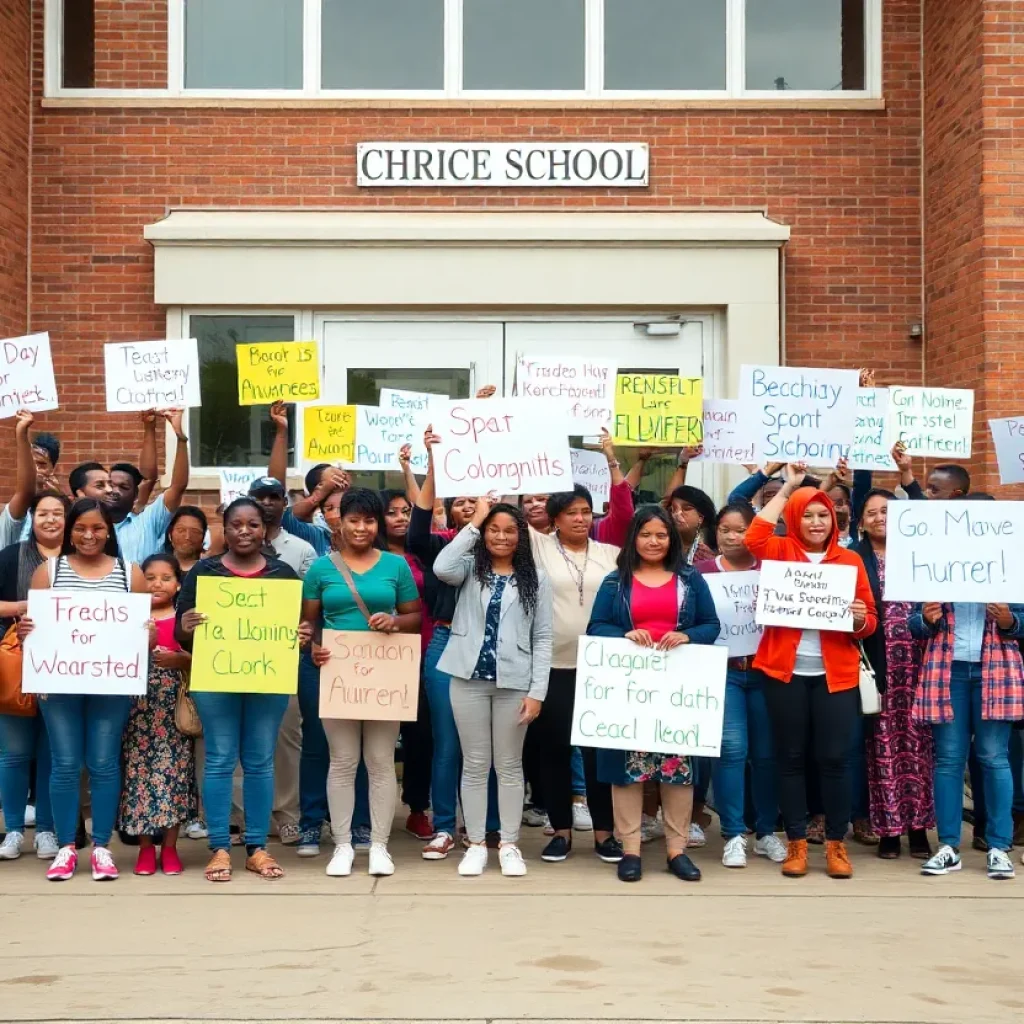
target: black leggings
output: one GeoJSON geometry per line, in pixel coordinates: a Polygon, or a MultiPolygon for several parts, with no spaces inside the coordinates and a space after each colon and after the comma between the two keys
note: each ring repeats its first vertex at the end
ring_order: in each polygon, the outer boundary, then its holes
{"type": "Polygon", "coordinates": [[[422,679],[419,690],[417,717],[416,721],[403,721],[400,727],[403,757],[403,782],[402,801],[414,812],[426,812],[430,805],[431,768],[433,752],[432,732],[428,701],[422,679]]]}
{"type": "Polygon", "coordinates": [[[760,673],[774,740],[780,804],[788,839],[806,839],[808,745],[812,747],[826,820],[826,839],[842,841],[845,837],[851,812],[851,778],[849,761],[856,716],[860,714],[858,688],[834,693],[828,692],[826,676],[794,676],[787,684],[760,673]]]}
{"type": "MultiPolygon", "coordinates": [[[[551,826],[557,831],[572,829],[571,736],[577,671],[566,669],[551,669],[548,692],[540,714],[531,730],[536,728],[544,799],[551,826]]],[[[596,752],[593,748],[581,748],[589,807],[595,831],[613,832],[614,826],[610,785],[597,781],[596,752]]]]}

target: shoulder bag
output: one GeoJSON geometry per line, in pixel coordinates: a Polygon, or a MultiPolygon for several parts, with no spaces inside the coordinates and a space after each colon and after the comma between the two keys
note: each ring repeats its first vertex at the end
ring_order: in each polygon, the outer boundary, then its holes
{"type": "Polygon", "coordinates": [[[186,671],[181,673],[181,680],[178,687],[175,701],[174,718],[176,728],[182,735],[192,738],[200,738],[203,734],[202,724],[194,700],[189,693],[190,681],[190,673],[186,671]]]}
{"type": "Polygon", "coordinates": [[[859,655],[859,689],[862,715],[875,715],[881,712],[881,698],[877,688],[875,672],[868,659],[862,643],[856,643],[859,655]]]}
{"type": "Polygon", "coordinates": [[[17,624],[13,623],[0,641],[0,714],[22,717],[31,717],[37,715],[37,700],[35,694],[23,694],[22,686],[23,649],[16,632],[17,624]]]}
{"type": "Polygon", "coordinates": [[[356,587],[350,570],[341,555],[337,552],[331,552],[330,559],[341,575],[352,594],[355,603],[368,623],[371,616],[368,608],[356,587]]]}

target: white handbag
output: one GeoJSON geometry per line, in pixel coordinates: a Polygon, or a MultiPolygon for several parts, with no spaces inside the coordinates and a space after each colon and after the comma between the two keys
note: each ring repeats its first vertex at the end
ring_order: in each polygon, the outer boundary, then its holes
{"type": "Polygon", "coordinates": [[[862,644],[858,644],[859,658],[859,689],[862,715],[875,715],[881,712],[881,695],[877,689],[875,672],[867,657],[862,644]]]}

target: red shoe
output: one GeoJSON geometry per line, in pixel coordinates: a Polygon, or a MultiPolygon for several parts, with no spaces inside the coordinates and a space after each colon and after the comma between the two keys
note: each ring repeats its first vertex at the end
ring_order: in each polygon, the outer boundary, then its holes
{"type": "Polygon", "coordinates": [[[169,876],[180,875],[183,871],[183,866],[175,847],[161,847],[160,856],[160,868],[163,874],[169,876]]]}
{"type": "Polygon", "coordinates": [[[418,839],[425,841],[433,839],[435,832],[427,815],[423,812],[411,812],[406,821],[405,829],[409,834],[418,839]]]}
{"type": "Polygon", "coordinates": [[[154,846],[150,845],[140,849],[134,870],[134,875],[145,876],[151,876],[156,874],[157,868],[157,854],[154,846]]]}

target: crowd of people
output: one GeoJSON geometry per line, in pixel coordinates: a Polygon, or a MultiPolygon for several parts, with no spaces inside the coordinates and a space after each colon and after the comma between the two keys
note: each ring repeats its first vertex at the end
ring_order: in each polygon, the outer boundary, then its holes
{"type": "Polygon", "coordinates": [[[381,492],[353,486],[343,468],[315,466],[291,504],[286,487],[288,424],[283,405],[271,408],[274,439],[268,473],[213,517],[182,502],[189,481],[187,440],[178,410],[144,413],[141,464],[81,464],[60,485],[58,438],[32,431],[32,413],[16,416],[17,489],[0,516],[0,796],[6,829],[0,861],[21,857],[34,812],[34,849],[53,881],[70,880],[87,845],[94,880],[117,878],[110,838],[137,845],[136,875],[181,873],[178,838],[209,839],[208,881],[230,882],[233,845],[245,846],[245,869],[270,880],[285,874],[267,843],[273,833],[300,857],[317,858],[329,836],[328,876],[346,877],[365,848],[371,876],[395,872],[389,846],[399,794],[395,763],[399,751],[407,830],[423,842],[422,858],[438,862],[460,850],[459,875],[481,875],[494,848],[504,876],[527,874],[519,842],[522,827],[544,829],[543,862],[563,862],[581,835],[625,883],[642,878],[641,844],[663,837],[668,871],[685,882],[701,880],[692,851],[704,845],[712,806],[720,820],[725,868],[745,868],[749,846],[793,878],[809,872],[809,845],[823,844],[828,875],[851,878],[847,835],[892,860],[907,852],[928,876],[959,870],[966,775],[971,783],[974,847],[986,851],[989,878],[1013,878],[1011,848],[1024,839],[1020,722],[1024,721],[1024,605],[885,601],[887,510],[895,500],[982,500],[962,465],[937,465],[921,487],[907,453],[898,445],[899,495],[841,464],[821,479],[801,465],[754,467],[721,509],[685,476],[694,449],[673,453],[677,468],[660,502],[639,500],[653,452],[642,451],[625,474],[607,433],[600,439],[612,482],[608,507],[597,509],[585,486],[560,494],[435,498],[432,430],[426,431],[427,475],[417,480],[407,447],[399,455],[406,487],[381,492]],[[719,758],[572,746],[578,637],[612,637],[662,651],[719,640],[720,622],[707,575],[758,570],[765,560],[846,565],[857,571],[852,632],[764,627],[755,656],[729,659],[719,758]],[[145,696],[23,694],[10,676],[21,644],[36,627],[27,613],[29,590],[148,592],[151,598],[149,675],[145,696]],[[203,737],[187,736],[175,722],[203,612],[197,605],[197,580],[204,576],[303,581],[296,694],[192,692],[203,737]],[[408,722],[320,719],[318,669],[328,661],[323,629],[419,633],[423,656],[417,718],[408,722]],[[177,439],[168,486],[157,497],[157,425],[166,422],[177,439]],[[866,659],[880,695],[880,714],[863,715],[859,684],[866,659]]]}

